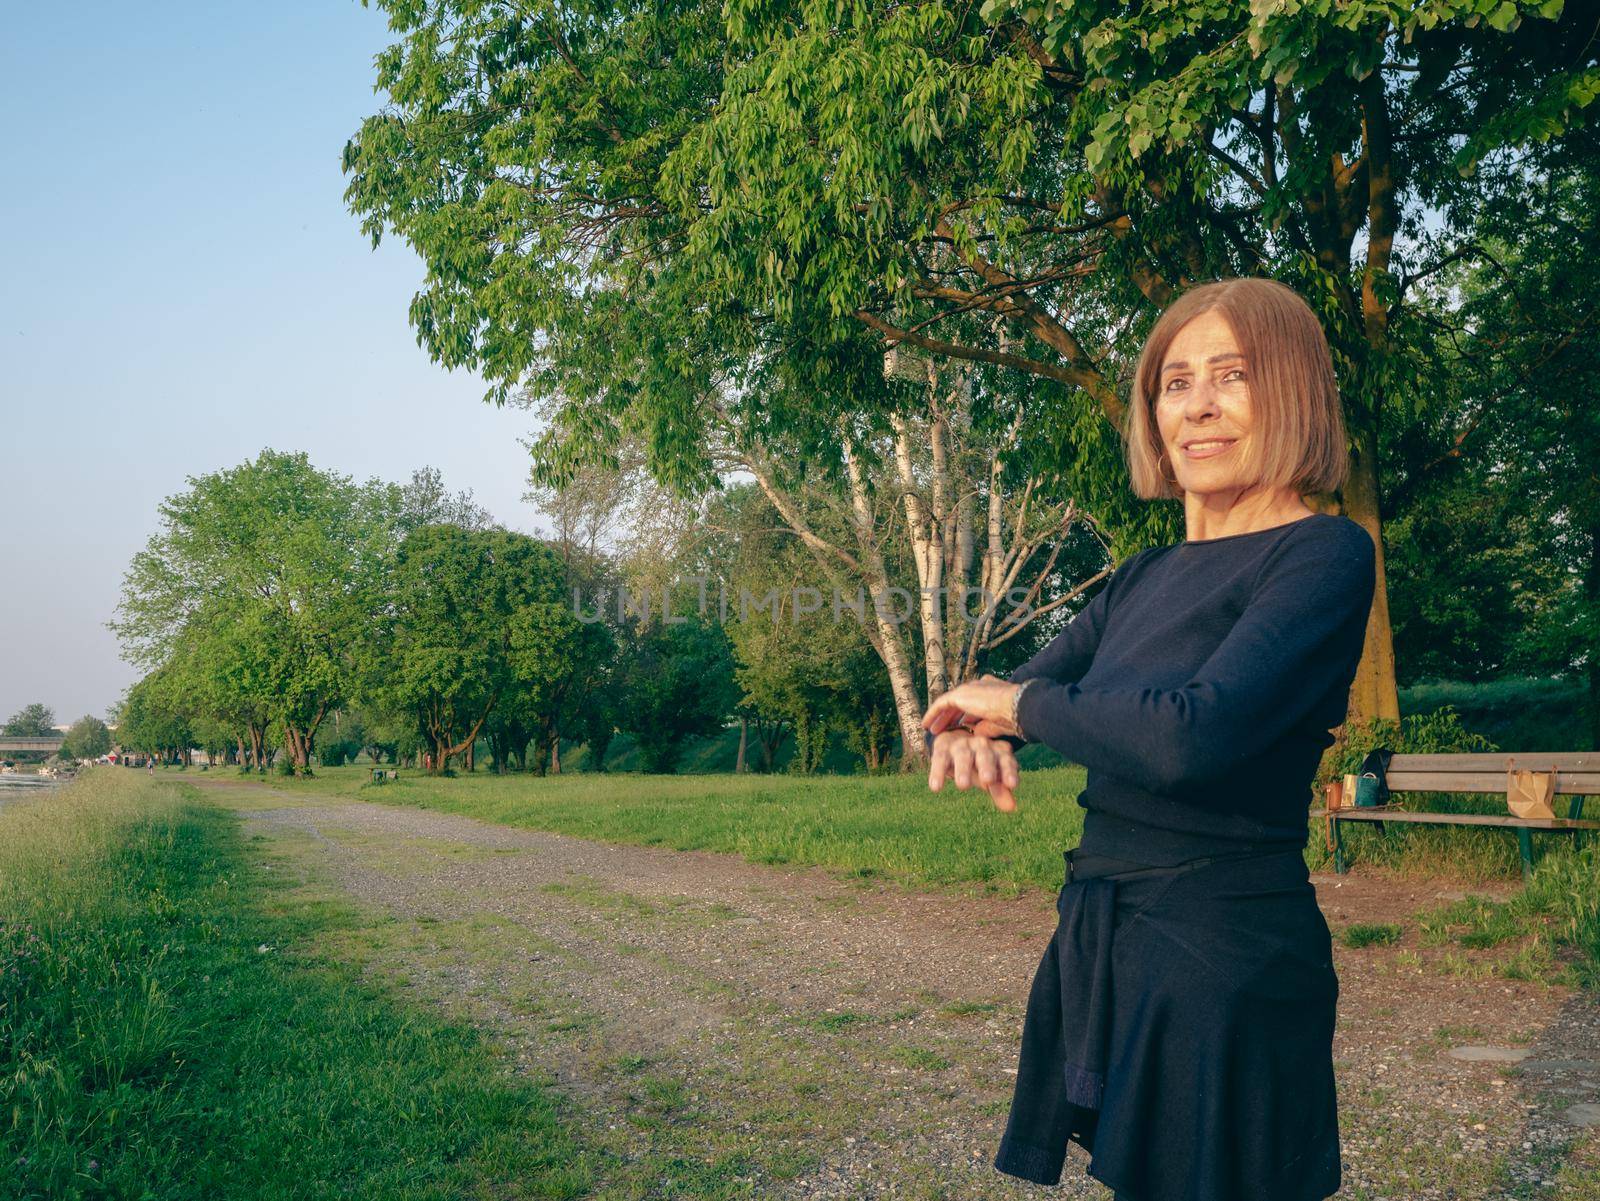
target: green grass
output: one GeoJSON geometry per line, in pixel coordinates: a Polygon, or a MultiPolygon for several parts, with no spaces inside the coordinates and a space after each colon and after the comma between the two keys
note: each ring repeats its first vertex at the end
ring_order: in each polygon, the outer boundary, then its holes
{"type": "MultiPolygon", "coordinates": [[[[1381,833],[1374,822],[1341,822],[1341,841],[1349,864],[1416,878],[1438,876],[1470,883],[1519,880],[1521,863],[1515,831],[1503,828],[1397,822],[1385,824],[1381,833]]],[[[1506,816],[1505,795],[1398,793],[1394,795],[1407,811],[1506,816]]],[[[1573,834],[1534,830],[1532,834],[1535,866],[1552,856],[1574,849],[1573,834]]],[[[1319,862],[1332,863],[1321,817],[1313,820],[1309,839],[1319,862]]],[[[1568,816],[1568,797],[1562,796],[1554,807],[1558,816],[1568,816]]],[[[1593,819],[1595,806],[1591,803],[1584,815],[1593,819]]]]}
{"type": "Polygon", "coordinates": [[[1600,847],[1592,844],[1578,851],[1568,847],[1545,855],[1526,887],[1503,902],[1475,896],[1419,911],[1416,915],[1425,945],[1457,947],[1467,951],[1497,953],[1488,960],[1496,974],[1513,979],[1554,980],[1587,989],[1600,989],[1600,847]]]}
{"type": "MultiPolygon", "coordinates": [[[[981,789],[929,791],[921,774],[879,777],[577,773],[543,777],[476,773],[438,779],[404,770],[399,781],[375,786],[366,767],[329,768],[306,780],[268,779],[267,784],[292,792],[413,806],[505,824],[612,842],[738,853],[757,863],[822,866],[857,882],[881,877],[910,887],[971,889],[1012,894],[1061,886],[1063,852],[1081,839],[1083,812],[1074,799],[1085,783],[1082,768],[1069,766],[1027,771],[1015,814],[1000,813],[981,789]]],[[[1600,846],[1542,841],[1531,885],[1460,945],[1465,951],[1502,953],[1489,969],[1512,978],[1544,979],[1600,989],[1600,846]]],[[[1346,846],[1365,867],[1402,878],[1437,878],[1470,883],[1521,878],[1515,839],[1504,831],[1392,825],[1385,836],[1366,828],[1345,831],[1346,846]]],[[[1305,857],[1312,870],[1332,870],[1321,818],[1312,820],[1305,857]]],[[[1431,927],[1423,914],[1423,943],[1428,944],[1431,927]]]]}
{"type": "Polygon", "coordinates": [[[953,1066],[954,1061],[936,1052],[924,1047],[909,1045],[898,1045],[890,1048],[889,1056],[906,1067],[929,1071],[943,1071],[953,1066]]]}
{"type": "Polygon", "coordinates": [[[1341,933],[1341,940],[1347,947],[1358,948],[1374,945],[1386,945],[1398,942],[1402,934],[1402,927],[1395,924],[1371,923],[1357,923],[1347,926],[1341,933]]]}
{"type": "MultiPolygon", "coordinates": [[[[399,781],[374,786],[367,767],[328,768],[307,780],[266,779],[266,784],[297,793],[339,796],[428,809],[603,841],[738,853],[757,863],[823,865],[859,882],[887,878],[914,885],[957,885],[1010,893],[1061,886],[1064,852],[1082,837],[1082,811],[1074,801],[1085,780],[1082,768],[1050,768],[1027,775],[1015,814],[1000,813],[982,789],[929,791],[923,775],[880,777],[731,775],[645,775],[621,773],[568,773],[552,777],[475,773],[444,779],[403,771],[399,781]]],[[[229,770],[212,778],[239,779],[229,770]]]]}
{"type": "Polygon", "coordinates": [[[553,1096],[508,1074],[488,1037],[410,1006],[316,950],[316,939],[356,921],[351,910],[298,897],[253,861],[234,816],[200,801],[175,779],[100,768],[55,795],[0,810],[0,1195],[9,1199],[374,1198],[432,1201],[462,1197],[569,1198],[589,1189],[588,1168],[559,1120],[553,1096]]]}

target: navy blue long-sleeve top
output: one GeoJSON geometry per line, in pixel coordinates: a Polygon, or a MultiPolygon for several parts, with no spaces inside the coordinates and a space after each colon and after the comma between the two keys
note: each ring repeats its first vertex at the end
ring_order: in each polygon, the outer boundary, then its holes
{"type": "Polygon", "coordinates": [[[1046,744],[1088,772],[1078,803],[1086,810],[1083,851],[1160,865],[1252,846],[1305,846],[1311,783],[1321,756],[1346,714],[1348,695],[1361,655],[1375,587],[1375,549],[1368,531],[1348,517],[1319,513],[1268,529],[1141,550],[1124,561],[1087,606],[1044,648],[1010,675],[1011,681],[1033,680],[1019,701],[1018,720],[1025,739],[1046,744]]]}

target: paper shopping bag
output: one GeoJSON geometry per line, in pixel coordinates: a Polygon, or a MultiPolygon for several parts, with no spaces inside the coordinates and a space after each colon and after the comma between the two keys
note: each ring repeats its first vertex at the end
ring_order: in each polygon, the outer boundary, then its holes
{"type": "Polygon", "coordinates": [[[1555,816],[1551,803],[1555,791],[1556,773],[1512,768],[1508,770],[1507,798],[1509,811],[1515,816],[1525,818],[1551,818],[1555,816]]]}

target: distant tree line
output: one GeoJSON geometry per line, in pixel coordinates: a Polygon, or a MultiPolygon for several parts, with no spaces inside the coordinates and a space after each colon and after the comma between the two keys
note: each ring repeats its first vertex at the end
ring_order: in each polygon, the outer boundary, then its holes
{"type": "MultiPolygon", "coordinates": [[[[235,467],[198,477],[160,507],[160,528],[129,564],[114,629],[128,659],[146,670],[114,711],[122,746],[170,762],[188,762],[194,749],[247,770],[303,773],[358,757],[446,770],[559,771],[561,741],[582,743],[589,767],[602,770],[615,735],[631,735],[646,771],[674,771],[689,741],[741,723],[741,766],[771,770],[784,736],[794,740],[793,770],[814,771],[829,733],[841,730],[868,770],[889,764],[894,712],[881,669],[859,627],[823,621],[800,625],[778,600],[737,625],[698,609],[694,589],[679,587],[672,613],[617,607],[625,587],[646,598],[660,575],[733,568],[733,584],[768,592],[795,582],[794,552],[758,530],[772,516],[754,488],[734,488],[714,513],[675,529],[665,543],[613,555],[560,519],[583,504],[573,488],[549,501],[558,514],[556,538],[547,540],[500,528],[469,496],[445,491],[436,471],[419,472],[408,485],[361,482],[316,468],[305,455],[267,451],[235,467]]],[[[672,501],[648,502],[662,520],[672,501]]]]}
{"type": "MultiPolygon", "coordinates": [[[[104,721],[91,715],[85,715],[72,725],[62,737],[62,743],[56,755],[65,762],[95,759],[109,752],[112,747],[111,735],[104,721]]],[[[7,737],[42,739],[57,737],[60,732],[56,727],[54,710],[42,703],[36,702],[24,707],[0,725],[0,733],[7,737]]],[[[51,752],[11,752],[8,756],[21,760],[45,759],[51,752]]]]}

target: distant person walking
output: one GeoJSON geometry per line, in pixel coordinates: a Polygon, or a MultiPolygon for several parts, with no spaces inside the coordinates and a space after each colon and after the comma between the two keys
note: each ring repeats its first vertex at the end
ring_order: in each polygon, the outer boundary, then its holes
{"type": "Polygon", "coordinates": [[[1375,543],[1359,522],[1308,508],[1302,497],[1342,488],[1349,467],[1346,436],[1329,348],[1316,315],[1292,289],[1265,279],[1231,279],[1193,287],[1163,313],[1147,339],[1135,373],[1124,436],[1133,490],[1143,499],[1182,498],[1187,539],[1135,553],[1048,646],[1004,680],[989,675],[948,691],[931,705],[923,724],[934,736],[929,787],[983,785],[1001,811],[1015,810],[1019,744],[1039,741],[1087,769],[1082,842],[1068,852],[1057,929],[1041,960],[1027,1004],[1013,1104],[994,1167],[1042,1185],[1058,1182],[1069,1140],[1089,1151],[1088,1174],[1114,1190],[1116,1201],[1315,1201],[1339,1190],[1341,1169],[1332,1050],[1338,991],[1329,930],[1304,863],[1312,776],[1346,711],[1375,591],[1375,543]]]}

